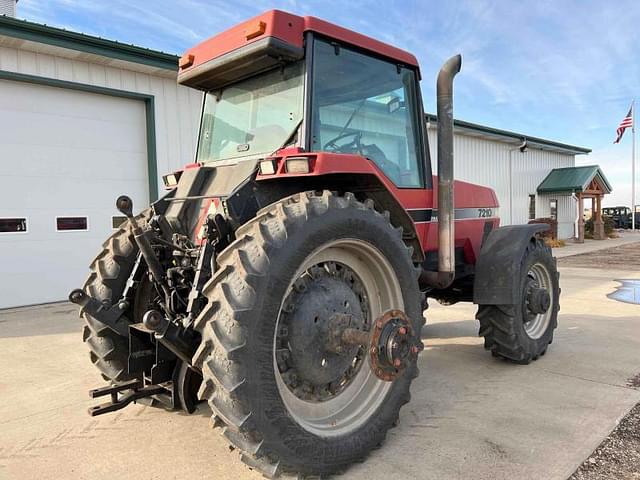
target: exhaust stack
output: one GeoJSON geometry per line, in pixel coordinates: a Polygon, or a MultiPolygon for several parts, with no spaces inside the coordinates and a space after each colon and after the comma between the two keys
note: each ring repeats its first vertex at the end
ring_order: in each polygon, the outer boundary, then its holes
{"type": "Polygon", "coordinates": [[[437,78],[437,105],[438,201],[438,272],[423,272],[423,280],[428,284],[436,288],[446,288],[453,282],[455,275],[455,239],[454,206],[453,123],[453,81],[455,76],[461,69],[462,59],[461,55],[456,55],[448,60],[442,67],[437,78]]]}

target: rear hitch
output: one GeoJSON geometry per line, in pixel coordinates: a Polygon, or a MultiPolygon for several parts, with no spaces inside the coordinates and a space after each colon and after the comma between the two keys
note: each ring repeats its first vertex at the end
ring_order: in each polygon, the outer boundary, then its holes
{"type": "MultiPolygon", "coordinates": [[[[131,230],[139,250],[134,268],[130,275],[121,299],[116,305],[105,304],[78,288],[69,294],[69,301],[82,306],[83,312],[104,324],[119,335],[128,339],[129,351],[127,362],[127,370],[130,380],[91,390],[89,394],[91,398],[110,396],[110,402],[89,408],[89,415],[94,416],[119,410],[143,398],[150,398],[170,409],[180,408],[189,413],[195,411],[197,400],[197,392],[202,380],[200,371],[191,366],[193,356],[200,342],[200,335],[191,328],[191,318],[200,298],[191,290],[186,312],[177,313],[175,299],[178,295],[180,268],[190,266],[190,257],[196,249],[185,247],[172,235],[173,242],[168,240],[170,232],[162,216],[154,216],[145,227],[136,222],[132,214],[133,204],[128,196],[120,196],[116,201],[116,208],[130,220],[131,230]],[[139,283],[139,271],[145,263],[156,294],[155,306],[159,309],[148,309],[140,323],[130,323],[131,319],[124,315],[130,307],[129,292],[139,283]],[[188,265],[174,263],[165,271],[156,249],[170,247],[174,256],[181,252],[188,265]]],[[[213,251],[209,243],[198,249],[200,256],[192,290],[201,287],[210,273],[213,251]]],[[[186,305],[183,299],[181,306],[186,305]]]]}
{"type": "Polygon", "coordinates": [[[90,390],[89,398],[97,398],[110,395],[110,401],[88,408],[89,416],[96,416],[120,410],[124,408],[131,403],[136,403],[139,399],[150,398],[171,410],[180,409],[190,414],[196,410],[198,401],[196,393],[202,381],[202,376],[190,366],[178,360],[174,367],[172,373],[162,383],[152,383],[154,379],[143,376],[145,380],[137,379],[115,383],[111,385],[90,390]]]}
{"type": "Polygon", "coordinates": [[[90,416],[96,416],[119,410],[125,407],[129,404],[143,398],[151,397],[158,394],[166,393],[167,391],[164,387],[157,385],[144,386],[140,380],[136,379],[120,383],[105,387],[94,389],[89,391],[90,398],[95,398],[110,395],[112,401],[88,408],[88,412],[90,416]]]}

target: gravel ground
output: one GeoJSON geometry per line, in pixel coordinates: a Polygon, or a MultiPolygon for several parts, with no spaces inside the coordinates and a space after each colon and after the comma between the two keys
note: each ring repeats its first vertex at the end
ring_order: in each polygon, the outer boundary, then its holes
{"type": "MultiPolygon", "coordinates": [[[[568,480],[608,480],[612,479],[627,480],[640,480],[640,404],[637,404],[621,421],[615,429],[600,445],[593,453],[576,471],[568,480]]],[[[640,384],[640,375],[632,381],[640,384]]]]}
{"type": "Polygon", "coordinates": [[[640,242],[636,242],[629,244],[623,245],[603,250],[575,255],[558,259],[558,265],[568,267],[603,268],[621,270],[640,270],[640,242]]]}
{"type": "MultiPolygon", "coordinates": [[[[638,404],[623,418],[614,430],[583,463],[568,480],[640,480],[640,404],[638,404]]],[[[566,267],[605,268],[636,271],[640,269],[640,243],[633,243],[594,252],[576,255],[559,259],[558,264],[566,267]]],[[[628,386],[640,389],[640,374],[629,379],[628,386]]]]}

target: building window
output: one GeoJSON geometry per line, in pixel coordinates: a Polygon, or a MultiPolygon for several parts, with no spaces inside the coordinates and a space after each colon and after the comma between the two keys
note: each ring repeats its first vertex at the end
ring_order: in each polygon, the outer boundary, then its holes
{"type": "Polygon", "coordinates": [[[529,219],[532,220],[536,218],[536,196],[535,194],[531,194],[530,196],[529,194],[529,219]]]}
{"type": "Polygon", "coordinates": [[[0,233],[27,233],[27,219],[24,217],[16,217],[14,218],[0,218],[0,233]]]}
{"type": "Polygon", "coordinates": [[[88,217],[56,217],[56,231],[88,231],[88,217]]]}
{"type": "Polygon", "coordinates": [[[112,229],[117,229],[127,220],[127,216],[112,216],[112,229]]]}
{"type": "Polygon", "coordinates": [[[550,218],[557,220],[557,213],[558,201],[555,199],[551,199],[549,204],[550,208],[550,218]]]}

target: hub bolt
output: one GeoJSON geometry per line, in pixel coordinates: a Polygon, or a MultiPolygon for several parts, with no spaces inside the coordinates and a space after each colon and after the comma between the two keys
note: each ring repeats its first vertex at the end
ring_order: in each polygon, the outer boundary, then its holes
{"type": "Polygon", "coordinates": [[[398,331],[399,334],[401,335],[405,335],[407,334],[407,330],[406,327],[401,327],[398,331]]]}
{"type": "Polygon", "coordinates": [[[398,368],[400,367],[402,363],[400,359],[395,359],[393,365],[394,363],[394,367],[398,368]]]}

